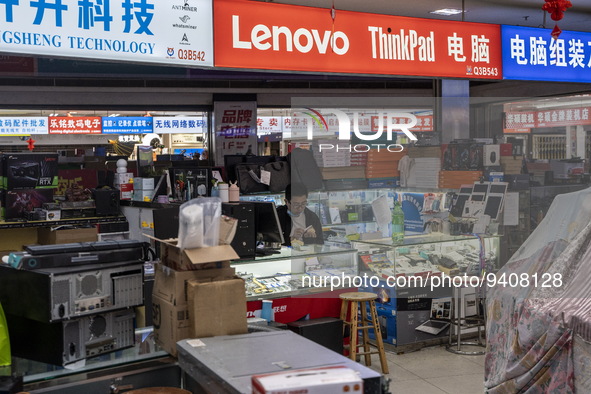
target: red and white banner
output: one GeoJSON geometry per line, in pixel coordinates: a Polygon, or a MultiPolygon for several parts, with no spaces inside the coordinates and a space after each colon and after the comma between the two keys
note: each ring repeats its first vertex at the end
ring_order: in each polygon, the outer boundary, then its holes
{"type": "Polygon", "coordinates": [[[102,117],[49,117],[49,134],[101,134],[102,130],[102,117]]]}
{"type": "Polygon", "coordinates": [[[438,77],[502,79],[501,37],[500,25],[484,24],[391,16],[337,10],[334,22],[328,9],[239,0],[215,0],[214,5],[215,56],[215,67],[365,74],[406,75],[438,77]]]}
{"type": "Polygon", "coordinates": [[[505,112],[505,133],[514,132],[509,130],[515,130],[546,127],[560,127],[582,125],[587,125],[591,124],[591,117],[590,115],[591,107],[582,107],[578,108],[554,109],[540,111],[518,112],[505,112]]]}

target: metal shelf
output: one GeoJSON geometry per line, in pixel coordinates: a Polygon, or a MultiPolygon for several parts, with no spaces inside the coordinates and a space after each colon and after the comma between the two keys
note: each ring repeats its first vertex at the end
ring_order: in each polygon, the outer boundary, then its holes
{"type": "Polygon", "coordinates": [[[126,221],[125,216],[109,216],[107,217],[99,217],[79,218],[65,219],[49,221],[33,221],[11,222],[0,222],[0,229],[26,228],[29,227],[47,227],[63,225],[74,225],[93,224],[109,222],[122,222],[126,221]]]}

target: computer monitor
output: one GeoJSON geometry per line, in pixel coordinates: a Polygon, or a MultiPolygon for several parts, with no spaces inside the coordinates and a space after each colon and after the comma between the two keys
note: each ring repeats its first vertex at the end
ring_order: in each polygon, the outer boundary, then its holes
{"type": "Polygon", "coordinates": [[[255,212],[255,229],[257,236],[257,242],[262,242],[265,248],[274,248],[279,249],[284,242],[283,233],[274,202],[254,202],[255,212]]]}

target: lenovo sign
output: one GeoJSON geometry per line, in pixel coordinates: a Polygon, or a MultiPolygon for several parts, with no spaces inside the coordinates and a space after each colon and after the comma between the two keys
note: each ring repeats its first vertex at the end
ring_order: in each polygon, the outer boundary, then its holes
{"type": "Polygon", "coordinates": [[[232,15],[232,48],[247,49],[255,48],[262,51],[270,50],[292,52],[295,50],[301,53],[307,53],[314,50],[321,54],[326,54],[329,46],[335,54],[342,55],[348,52],[349,46],[349,40],[346,34],[340,31],[332,33],[328,30],[321,32],[316,29],[299,28],[293,32],[289,27],[283,26],[268,26],[264,24],[258,24],[253,27],[245,39],[241,37],[240,28],[240,15],[232,15]]]}
{"type": "Polygon", "coordinates": [[[459,78],[502,79],[500,25],[403,17],[337,10],[333,20],[328,9],[255,1],[231,0],[215,0],[214,5],[215,67],[231,68],[340,73],[351,74],[400,75],[459,78]]]}

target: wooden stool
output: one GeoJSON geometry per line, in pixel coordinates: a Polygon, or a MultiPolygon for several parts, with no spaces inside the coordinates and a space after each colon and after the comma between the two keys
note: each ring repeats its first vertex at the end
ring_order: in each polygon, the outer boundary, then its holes
{"type": "Polygon", "coordinates": [[[371,366],[371,354],[379,354],[382,372],[387,375],[389,371],[385,353],[375,304],[376,294],[367,292],[351,292],[338,295],[342,300],[341,313],[340,317],[344,324],[344,329],[349,326],[350,332],[349,358],[355,361],[358,355],[364,355],[366,365],[371,366]],[[373,329],[376,339],[377,347],[377,351],[370,351],[369,333],[368,329],[373,329]],[[358,338],[359,330],[362,330],[362,343],[358,344],[358,338]],[[367,309],[363,303],[368,302],[370,317],[371,320],[368,319],[367,309]],[[347,320],[348,311],[350,302],[350,320],[347,320]],[[363,347],[363,352],[358,352],[358,347],[363,347]],[[361,316],[361,325],[359,325],[359,313],[361,316]]]}

